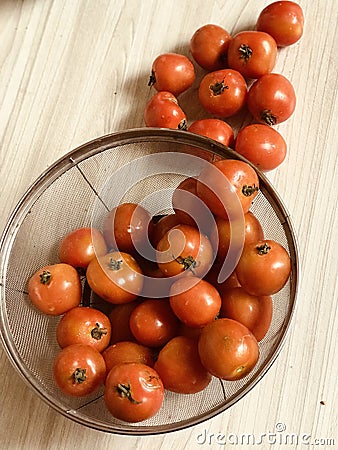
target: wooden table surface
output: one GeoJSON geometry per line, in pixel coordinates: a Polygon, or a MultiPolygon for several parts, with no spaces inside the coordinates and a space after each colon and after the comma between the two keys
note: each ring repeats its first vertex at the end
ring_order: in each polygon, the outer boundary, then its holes
{"type": "MultiPolygon", "coordinates": [[[[337,265],[337,106],[337,22],[338,4],[336,0],[300,0],[305,16],[305,30],[302,39],[294,45],[279,51],[275,71],[282,73],[293,83],[297,94],[297,106],[293,116],[277,127],[288,143],[288,153],[283,165],[268,175],[289,210],[299,240],[301,275],[298,303],[292,326],[280,355],[267,374],[252,391],[230,409],[206,422],[179,432],[145,437],[113,435],[89,429],[61,416],[39,399],[17,374],[2,348],[0,352],[1,401],[0,448],[9,450],[84,449],[173,449],[224,448],[224,441],[228,440],[227,448],[240,449],[260,447],[265,449],[338,448],[338,436],[337,265]],[[236,437],[245,433],[256,436],[256,444],[235,444],[236,437]],[[293,441],[286,444],[280,436],[294,433],[293,441]],[[265,433],[266,437],[260,446],[258,436],[265,433]]],[[[1,205],[0,230],[4,228],[10,213],[28,187],[42,171],[71,149],[96,137],[116,131],[143,126],[143,110],[152,93],[147,84],[151,63],[159,53],[174,51],[188,55],[189,39],[197,28],[207,23],[219,24],[232,33],[253,27],[260,11],[270,2],[263,0],[188,1],[183,0],[71,0],[0,0],[0,171],[1,205]]],[[[206,116],[197,105],[190,105],[185,97],[189,121],[206,116]]],[[[235,132],[242,124],[234,123],[235,132]]],[[[199,78],[203,71],[196,69],[199,78]]]]}

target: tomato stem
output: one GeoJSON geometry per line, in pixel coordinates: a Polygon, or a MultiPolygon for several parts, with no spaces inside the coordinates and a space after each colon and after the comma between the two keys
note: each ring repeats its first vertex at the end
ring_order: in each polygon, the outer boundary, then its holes
{"type": "Polygon", "coordinates": [[[271,248],[265,241],[265,243],[256,247],[258,254],[263,255],[267,254],[271,249],[271,248]]]}
{"type": "Polygon", "coordinates": [[[156,82],[156,78],[155,73],[152,69],[151,74],[149,78],[148,85],[149,87],[153,86],[156,82]]]}
{"type": "Polygon", "coordinates": [[[99,323],[96,323],[96,325],[91,331],[91,337],[92,335],[93,339],[98,340],[102,339],[102,338],[103,335],[107,335],[107,329],[102,327],[101,327],[99,323]]]}
{"type": "Polygon", "coordinates": [[[75,385],[76,384],[80,384],[86,381],[86,369],[81,368],[77,368],[73,373],[73,377],[75,385]]]}
{"type": "Polygon", "coordinates": [[[136,401],[133,397],[132,397],[130,384],[124,384],[120,383],[116,386],[116,390],[121,397],[126,397],[130,402],[134,404],[139,404],[143,402],[136,401]]]}
{"type": "Polygon", "coordinates": [[[186,270],[190,270],[194,275],[195,273],[194,269],[195,269],[197,265],[197,264],[196,260],[191,256],[184,258],[181,256],[178,257],[174,259],[178,262],[178,263],[183,265],[184,272],[186,270]]]}
{"type": "Polygon", "coordinates": [[[277,117],[272,114],[271,110],[263,110],[261,113],[261,120],[265,122],[268,125],[272,126],[276,124],[277,122],[277,117]]]}
{"type": "Polygon", "coordinates": [[[241,44],[238,50],[240,54],[240,59],[243,59],[245,63],[249,60],[252,55],[253,52],[251,48],[246,44],[241,44]]]}
{"type": "Polygon", "coordinates": [[[244,185],[242,189],[242,192],[244,196],[248,197],[252,195],[256,192],[258,191],[258,187],[254,185],[253,186],[249,185],[244,185]]]}
{"type": "Polygon", "coordinates": [[[224,80],[220,81],[222,82],[216,82],[215,84],[211,85],[210,86],[210,90],[212,91],[213,95],[218,96],[216,95],[221,95],[222,93],[225,89],[229,89],[229,86],[225,85],[224,80]]]}
{"type": "Polygon", "coordinates": [[[182,119],[178,125],[178,129],[181,130],[187,130],[188,127],[186,119],[182,119]]]}
{"type": "Polygon", "coordinates": [[[116,270],[116,271],[121,269],[122,259],[120,260],[115,260],[112,258],[110,258],[108,265],[109,269],[116,270]]]}
{"type": "Polygon", "coordinates": [[[48,270],[44,270],[40,275],[40,282],[45,285],[49,283],[50,282],[52,277],[50,272],[48,270]]]}

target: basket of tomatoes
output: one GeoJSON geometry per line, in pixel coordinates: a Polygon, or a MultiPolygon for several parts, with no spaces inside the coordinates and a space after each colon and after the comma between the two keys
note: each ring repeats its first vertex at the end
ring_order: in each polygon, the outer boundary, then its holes
{"type": "Polygon", "coordinates": [[[186,131],[145,127],[104,136],[88,143],[67,154],[48,169],[29,189],[11,216],[1,242],[1,335],[4,346],[16,369],[35,392],[54,409],[74,421],[102,431],[129,434],[153,434],[176,430],[199,423],[227,409],[251,390],[267,371],[277,356],[285,338],[295,306],[298,275],[297,245],[290,218],[281,200],[263,173],[233,150],[210,138],[186,131]]]}

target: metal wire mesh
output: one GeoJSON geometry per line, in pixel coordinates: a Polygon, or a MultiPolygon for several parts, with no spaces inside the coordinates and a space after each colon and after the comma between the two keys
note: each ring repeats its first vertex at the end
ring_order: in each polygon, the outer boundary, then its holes
{"type": "MultiPolygon", "coordinates": [[[[45,402],[64,415],[84,425],[104,431],[128,434],[151,434],[176,430],[198,423],[225,410],[244,395],[261,379],[277,356],[285,337],[295,305],[297,287],[298,263],[296,242],[289,217],[280,199],[265,177],[259,173],[261,189],[253,204],[251,209],[261,223],[266,237],[278,241],[288,250],[292,260],[292,274],[286,286],[277,294],[273,296],[273,317],[269,331],[260,344],[260,358],[254,370],[242,380],[230,382],[221,381],[215,378],[204,391],[193,395],[181,395],[167,392],[163,406],[157,415],[146,421],[136,424],[127,424],[114,419],[105,408],[101,391],[83,399],[76,399],[64,396],[55,385],[52,376],[52,363],[59,349],[55,332],[59,318],[46,316],[31,306],[27,293],[27,281],[34,272],[44,265],[57,262],[57,245],[66,234],[79,226],[90,226],[93,220],[99,226],[106,211],[112,207],[114,186],[114,175],[121,168],[146,155],[159,153],[168,155],[166,172],[149,176],[149,167],[137,167],[139,181],[125,191],[123,201],[143,202],[146,198],[146,207],[152,214],[171,213],[171,192],[184,177],[173,170],[172,152],[182,152],[196,154],[211,161],[220,157],[241,159],[235,153],[208,139],[185,132],[170,130],[139,129],[109,135],[91,142],[73,151],[57,162],[34,183],[22,199],[13,213],[3,234],[1,244],[0,288],[1,298],[1,331],[2,341],[12,363],[25,380],[45,402]],[[108,185],[106,179],[110,179],[109,189],[102,189],[108,185]]],[[[184,174],[198,175],[199,167],[184,167],[184,174]]],[[[129,185],[127,176],[124,184],[129,185]]]]}

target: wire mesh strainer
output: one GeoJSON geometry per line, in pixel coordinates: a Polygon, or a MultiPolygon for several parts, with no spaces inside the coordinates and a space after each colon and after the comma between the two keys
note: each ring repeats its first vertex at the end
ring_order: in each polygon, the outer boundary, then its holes
{"type": "MultiPolygon", "coordinates": [[[[209,139],[183,131],[143,128],[108,135],[90,142],[67,154],[41,175],[25,194],[10,217],[1,239],[0,283],[1,301],[1,336],[4,347],[13,365],[28,384],[50,406],[65,416],[81,424],[103,431],[124,434],[155,434],[177,430],[202,422],[227,409],[246,394],[264,375],[277,356],[284,341],[295,306],[298,281],[298,255],[295,237],[288,213],[279,197],[265,176],[259,172],[260,190],[251,209],[262,225],[266,239],[274,239],[284,246],[290,254],[292,265],[291,277],[285,287],[273,297],[273,317],[269,331],[260,344],[260,358],[253,371],[241,380],[228,382],[214,378],[207,388],[198,394],[183,395],[167,392],[163,406],[156,416],[141,423],[130,424],[114,419],[105,407],[101,391],[82,399],[66,397],[54,384],[52,376],[52,363],[59,349],[56,339],[56,328],[59,318],[44,315],[31,306],[27,293],[27,282],[30,276],[42,266],[58,262],[57,250],[60,240],[73,229],[92,224],[100,225],[100,211],[109,209],[109,191],[105,190],[107,179],[114,180],[114,176],[122,169],[125,177],[123,201],[144,202],[151,214],[166,214],[172,212],[170,194],[184,177],[198,175],[200,168],[197,164],[177,170],[174,154],[179,152],[196,155],[204,160],[212,161],[218,157],[244,160],[237,153],[209,139]],[[136,161],[143,161],[142,157],[154,154],[166,154],[166,170],[140,166],[136,161]],[[135,181],[135,174],[138,181],[131,186],[129,178],[135,181]]],[[[121,177],[116,177],[116,191],[121,187],[121,177]]]]}

